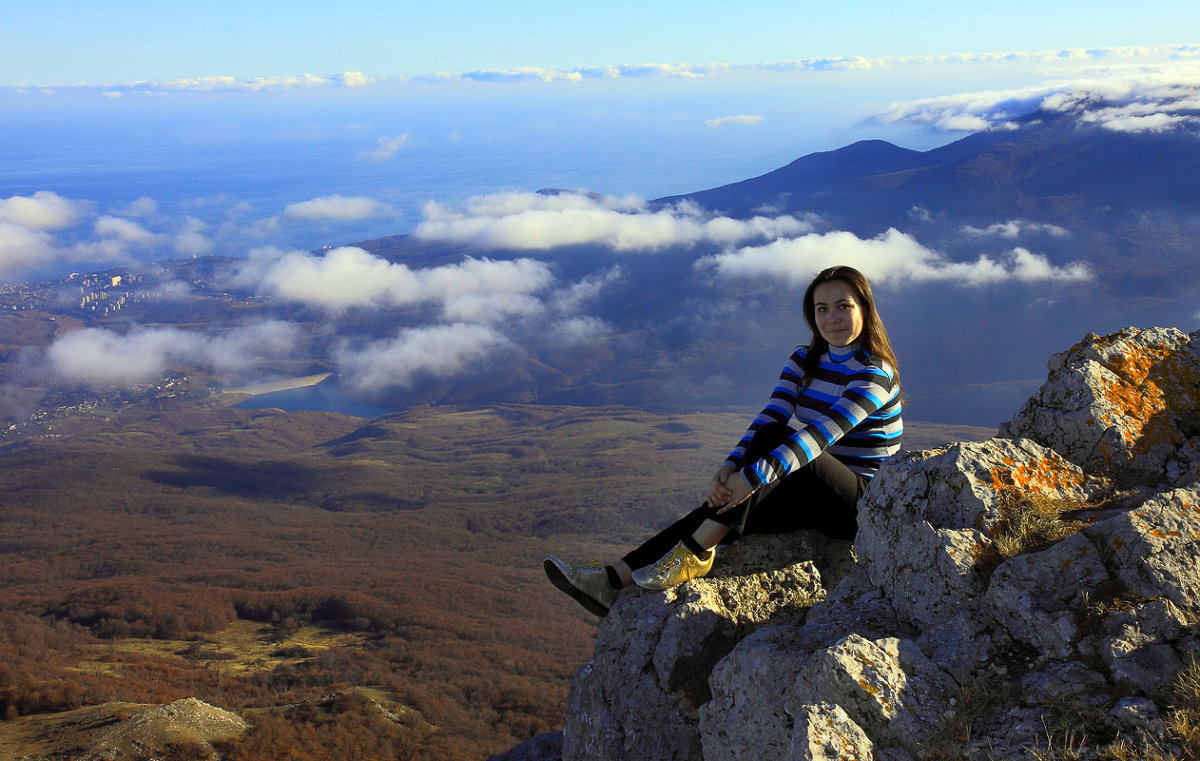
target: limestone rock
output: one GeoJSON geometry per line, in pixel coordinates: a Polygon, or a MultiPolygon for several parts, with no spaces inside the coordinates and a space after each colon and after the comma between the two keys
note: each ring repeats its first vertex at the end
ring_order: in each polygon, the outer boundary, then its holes
{"type": "Polygon", "coordinates": [[[708,681],[713,668],[744,636],[774,619],[797,620],[823,594],[819,568],[810,560],[779,568],[777,559],[798,553],[821,557],[821,564],[834,575],[850,561],[849,543],[818,543],[802,532],[790,536],[750,537],[731,547],[718,549],[719,566],[709,578],[694,580],[664,592],[647,592],[634,587],[623,592],[600,627],[593,659],[573,678],[568,695],[568,713],[564,733],[564,758],[611,761],[655,759],[690,759],[701,757],[698,711],[711,697],[708,681]]]}
{"type": "Polygon", "coordinates": [[[859,506],[859,532],[856,542],[858,555],[871,580],[885,592],[899,614],[921,628],[943,624],[964,611],[973,609],[989,581],[980,562],[992,543],[989,534],[1002,520],[1007,498],[1013,495],[1052,494],[1067,499],[1084,500],[1092,488],[1081,470],[1054,452],[1030,440],[993,439],[985,442],[952,444],[941,450],[927,450],[886,464],[876,476],[859,506]]]}
{"type": "Polygon", "coordinates": [[[787,756],[792,737],[794,720],[789,712],[793,682],[810,658],[814,649],[799,640],[807,628],[781,625],[763,627],[741,641],[733,651],[716,665],[709,679],[713,698],[699,709],[699,728],[707,757],[751,761],[782,760],[787,756]]]}
{"type": "Polygon", "coordinates": [[[859,533],[853,549],[804,532],[790,537],[748,537],[720,556],[713,576],[664,593],[624,592],[599,631],[594,657],[572,680],[563,746],[563,761],[854,759],[858,761],[911,761],[922,758],[1015,759],[1054,757],[1049,744],[1075,743],[1072,756],[1080,759],[1158,757],[1175,747],[1165,717],[1174,678],[1200,651],[1200,333],[1130,328],[1108,336],[1092,336],[1051,360],[1048,380],[996,438],[911,453],[885,463],[859,503],[859,533]]]}
{"type": "Polygon", "coordinates": [[[1137,597],[1165,596],[1178,606],[1185,608],[1200,605],[1200,483],[1187,488],[1170,490],[1148,500],[1138,508],[1116,516],[1097,526],[1089,532],[1110,557],[1117,577],[1128,589],[1128,593],[1137,597]]]}
{"type": "Polygon", "coordinates": [[[785,758],[786,761],[853,761],[874,757],[873,744],[864,732],[846,713],[840,706],[826,703],[815,705],[804,705],[797,710],[795,718],[795,732],[785,758]]]}
{"type": "Polygon", "coordinates": [[[212,755],[212,742],[239,737],[250,728],[249,724],[236,714],[215,707],[195,698],[186,698],[162,705],[148,707],[117,723],[97,737],[86,755],[82,756],[80,761],[122,761],[166,756],[173,747],[186,747],[193,755],[204,750],[212,755]]]}
{"type": "Polygon", "coordinates": [[[950,706],[948,698],[954,688],[952,680],[926,657],[913,642],[892,637],[871,641],[858,634],[851,634],[831,647],[814,654],[798,677],[792,691],[792,699],[801,706],[824,704],[838,705],[878,744],[898,745],[912,751],[917,751],[916,738],[924,737],[936,731],[950,706]]]}
{"type": "Polygon", "coordinates": [[[1132,468],[1172,476],[1175,484],[1194,479],[1198,462],[1196,438],[1200,433],[1200,355],[1190,336],[1174,329],[1155,328],[1147,330],[1128,328],[1105,337],[1091,334],[1073,348],[1050,359],[1048,380],[1008,424],[1009,435],[1029,437],[1050,447],[1086,469],[1132,468]]]}
{"type": "Polygon", "coordinates": [[[1074,654],[1074,643],[1080,638],[1077,619],[1083,596],[1089,591],[1100,588],[1109,577],[1095,547],[1081,534],[1076,534],[1043,551],[1010,558],[996,569],[984,598],[988,612],[1015,640],[1032,647],[1051,658],[1066,658],[1074,654]]]}

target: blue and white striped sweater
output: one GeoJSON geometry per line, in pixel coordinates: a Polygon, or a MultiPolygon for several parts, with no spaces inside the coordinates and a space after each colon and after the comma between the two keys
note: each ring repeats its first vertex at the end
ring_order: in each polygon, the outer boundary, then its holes
{"type": "Polygon", "coordinates": [[[864,351],[852,345],[842,354],[833,348],[824,356],[810,383],[804,388],[802,367],[808,347],[798,347],[789,358],[767,405],[751,424],[727,460],[735,469],[741,469],[754,489],[774,483],[827,451],[863,477],[872,478],[884,459],[899,451],[903,428],[899,387],[894,369],[885,362],[873,359],[864,351]],[[769,423],[791,424],[797,431],[782,445],[755,463],[742,462],[746,449],[758,428],[769,423]]]}

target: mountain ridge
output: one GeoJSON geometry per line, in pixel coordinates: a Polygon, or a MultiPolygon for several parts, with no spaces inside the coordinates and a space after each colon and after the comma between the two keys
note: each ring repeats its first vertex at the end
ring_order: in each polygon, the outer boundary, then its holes
{"type": "Polygon", "coordinates": [[[1133,135],[1081,123],[1060,115],[1036,113],[1014,129],[977,132],[946,145],[918,153],[880,140],[863,141],[831,151],[809,154],[765,175],[714,188],[658,199],[662,205],[685,200],[743,217],[764,204],[788,211],[815,211],[852,224],[851,229],[862,229],[867,208],[889,221],[874,224],[897,224],[914,205],[927,205],[975,218],[1005,214],[1061,215],[1043,199],[1049,197],[1076,197],[1085,204],[1114,204],[1122,211],[1163,204],[1194,204],[1200,185],[1196,171],[1200,164],[1200,140],[1182,131],[1133,135]],[[851,211],[834,208],[832,197],[851,211]],[[854,193],[865,195],[856,204],[854,193]],[[1053,171],[1066,165],[1071,171],[1053,171]]]}

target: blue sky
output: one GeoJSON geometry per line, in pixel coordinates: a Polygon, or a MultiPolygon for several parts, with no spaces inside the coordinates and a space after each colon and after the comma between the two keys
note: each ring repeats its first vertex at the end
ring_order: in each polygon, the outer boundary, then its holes
{"type": "Polygon", "coordinates": [[[1043,2],[1016,0],[996,5],[937,0],[922,2],[852,1],[839,3],[702,1],[570,3],[529,0],[497,2],[265,2],[147,3],[131,1],[44,0],[36,4],[5,1],[0,32],[0,84],[108,84],[223,75],[241,78],[336,74],[352,70],[376,77],[420,76],[434,73],[534,67],[558,69],[643,63],[732,64],[846,56],[879,57],[1193,43],[1181,36],[1200,28],[1200,11],[1195,3],[1177,0],[1142,3],[1108,0],[1043,2]]]}

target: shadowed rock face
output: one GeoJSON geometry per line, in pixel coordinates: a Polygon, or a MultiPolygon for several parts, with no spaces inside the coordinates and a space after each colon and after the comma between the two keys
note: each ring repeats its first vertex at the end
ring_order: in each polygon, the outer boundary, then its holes
{"type": "Polygon", "coordinates": [[[747,538],[719,556],[715,575],[663,593],[624,592],[599,630],[594,657],[572,680],[562,748],[564,760],[781,759],[1025,758],[1054,742],[1054,726],[1073,723],[1091,757],[1118,738],[1134,749],[1172,747],[1159,706],[1169,704],[1171,683],[1200,648],[1200,333],[1130,328],[1107,336],[1092,335],[1050,361],[1047,381],[994,439],[913,452],[884,466],[860,504],[860,530],[854,550],[811,533],[747,538]]]}

